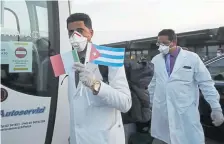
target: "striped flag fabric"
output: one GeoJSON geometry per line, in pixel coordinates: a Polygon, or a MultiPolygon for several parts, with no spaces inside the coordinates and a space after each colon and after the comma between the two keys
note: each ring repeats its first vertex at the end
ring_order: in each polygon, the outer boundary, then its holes
{"type": "Polygon", "coordinates": [[[89,62],[99,65],[102,65],[112,67],[119,67],[123,66],[124,62],[125,48],[115,48],[103,46],[99,46],[94,44],[92,44],[89,51],[89,62]]]}
{"type": "Polygon", "coordinates": [[[74,50],[67,52],[67,53],[55,55],[56,56],[51,56],[50,59],[54,72],[56,78],[57,77],[63,74],[67,74],[72,71],[72,68],[74,64],[74,62],[79,62],[79,58],[76,50],[74,50]]]}

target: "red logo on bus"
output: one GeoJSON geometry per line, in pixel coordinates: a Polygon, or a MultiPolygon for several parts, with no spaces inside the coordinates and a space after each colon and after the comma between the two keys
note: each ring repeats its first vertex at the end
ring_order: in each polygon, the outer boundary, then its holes
{"type": "Polygon", "coordinates": [[[8,93],[6,89],[2,88],[1,89],[1,102],[5,101],[7,99],[8,95],[8,93]]]}
{"type": "Polygon", "coordinates": [[[15,51],[15,56],[18,58],[24,58],[27,54],[27,50],[26,49],[22,47],[18,47],[15,51]]]}

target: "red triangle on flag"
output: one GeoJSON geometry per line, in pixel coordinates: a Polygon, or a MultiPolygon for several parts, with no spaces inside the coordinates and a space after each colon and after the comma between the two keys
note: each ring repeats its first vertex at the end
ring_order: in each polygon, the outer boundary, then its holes
{"type": "Polygon", "coordinates": [[[75,31],[72,35],[72,36],[76,35],[80,37],[82,36],[77,32],[75,31]]]}
{"type": "Polygon", "coordinates": [[[89,61],[92,61],[100,57],[101,54],[99,52],[94,46],[95,45],[92,45],[90,53],[90,56],[89,61]]]}

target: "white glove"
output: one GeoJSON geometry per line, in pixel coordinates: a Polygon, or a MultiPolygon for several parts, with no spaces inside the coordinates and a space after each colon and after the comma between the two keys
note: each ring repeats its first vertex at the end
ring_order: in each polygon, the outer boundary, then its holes
{"type": "Polygon", "coordinates": [[[77,50],[79,52],[83,51],[84,50],[85,50],[87,43],[87,38],[82,36],[81,34],[76,31],[74,31],[74,33],[70,36],[70,40],[69,38],[71,44],[73,48],[77,50]]]}
{"type": "Polygon", "coordinates": [[[91,71],[85,67],[86,66],[80,63],[75,63],[73,68],[77,71],[79,72],[79,80],[86,86],[90,88],[92,87],[95,81],[95,76],[92,71],[91,71]]]}
{"type": "Polygon", "coordinates": [[[217,109],[212,109],[211,115],[212,123],[216,126],[220,126],[224,121],[224,117],[222,111],[223,110],[217,109]]]}

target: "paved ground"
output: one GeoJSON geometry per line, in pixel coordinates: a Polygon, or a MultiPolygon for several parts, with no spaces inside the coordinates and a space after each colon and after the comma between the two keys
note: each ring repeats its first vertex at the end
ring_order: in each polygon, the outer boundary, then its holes
{"type": "MultiPolygon", "coordinates": [[[[206,139],[206,144],[222,144],[224,143],[219,143],[209,139],[206,139]]],[[[152,142],[154,143],[152,144],[165,144],[165,143],[158,140],[156,140],[152,142]]]]}
{"type": "MultiPolygon", "coordinates": [[[[128,140],[130,136],[130,135],[136,132],[135,131],[136,128],[134,124],[125,124],[124,126],[125,130],[126,140],[126,144],[128,144],[127,138],[128,140]]],[[[216,142],[210,139],[206,138],[206,144],[224,144],[224,143],[222,143],[216,142]]],[[[163,142],[156,140],[156,141],[152,143],[154,144],[165,144],[163,142]]]]}

